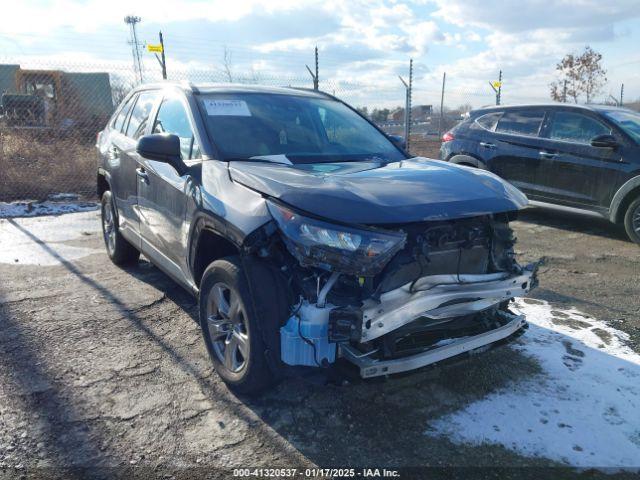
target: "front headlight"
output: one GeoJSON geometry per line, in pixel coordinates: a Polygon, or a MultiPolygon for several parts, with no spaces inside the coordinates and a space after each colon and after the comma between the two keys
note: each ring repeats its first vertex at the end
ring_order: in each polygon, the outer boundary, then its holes
{"type": "Polygon", "coordinates": [[[372,276],[380,272],[391,258],[405,246],[406,234],[402,232],[395,232],[372,229],[363,229],[333,224],[302,215],[278,203],[267,201],[268,208],[283,235],[284,242],[292,255],[303,265],[319,267],[331,271],[364,276],[372,276]]]}

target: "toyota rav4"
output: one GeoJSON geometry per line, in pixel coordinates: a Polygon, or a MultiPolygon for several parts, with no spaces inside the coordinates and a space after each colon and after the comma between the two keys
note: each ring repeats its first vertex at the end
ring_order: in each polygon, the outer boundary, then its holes
{"type": "Polygon", "coordinates": [[[200,322],[206,347],[219,376],[237,391],[251,393],[263,389],[297,367],[335,368],[334,364],[352,364],[364,379],[411,370],[517,336],[527,326],[524,318],[509,308],[510,299],[527,294],[536,284],[536,265],[520,266],[514,256],[514,235],[508,224],[528,202],[517,188],[486,171],[423,158],[412,158],[404,151],[400,138],[390,138],[351,107],[326,93],[306,90],[220,85],[202,86],[163,84],[142,86],[128,94],[98,138],[98,192],[102,200],[102,224],[107,254],[119,266],[137,261],[141,253],[199,299],[200,322]]]}

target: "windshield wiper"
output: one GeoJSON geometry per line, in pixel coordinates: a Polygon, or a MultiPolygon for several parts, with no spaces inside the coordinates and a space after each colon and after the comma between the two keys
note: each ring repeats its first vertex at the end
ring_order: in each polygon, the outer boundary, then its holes
{"type": "Polygon", "coordinates": [[[293,165],[293,163],[289,160],[285,154],[276,154],[272,155],[259,155],[250,157],[249,160],[254,161],[252,160],[266,161],[274,163],[278,163],[288,165],[293,165]]]}
{"type": "Polygon", "coordinates": [[[249,157],[228,157],[223,160],[228,161],[233,161],[256,162],[276,164],[293,165],[293,164],[285,155],[281,154],[279,155],[261,155],[249,157]]]}
{"type": "Polygon", "coordinates": [[[224,160],[226,162],[253,162],[262,163],[277,164],[281,162],[275,162],[272,160],[259,158],[243,157],[225,157],[224,160]]]}

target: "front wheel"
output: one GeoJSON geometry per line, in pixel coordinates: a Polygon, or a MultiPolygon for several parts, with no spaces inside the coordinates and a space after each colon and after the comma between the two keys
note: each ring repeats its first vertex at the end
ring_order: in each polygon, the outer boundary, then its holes
{"type": "Polygon", "coordinates": [[[626,212],[624,220],[624,224],[626,232],[629,238],[634,242],[640,245],[640,197],[638,197],[630,204],[626,212]]]}
{"type": "MultiPolygon", "coordinates": [[[[251,297],[251,292],[239,258],[234,256],[214,261],[206,270],[203,275],[200,288],[199,304],[200,322],[207,349],[216,371],[228,386],[239,393],[254,394],[273,384],[275,380],[265,358],[264,334],[274,332],[262,332],[262,328],[269,328],[266,321],[259,324],[255,314],[256,310],[264,312],[261,307],[254,308],[257,299],[251,297]]],[[[265,284],[260,288],[268,288],[265,284]]]]}

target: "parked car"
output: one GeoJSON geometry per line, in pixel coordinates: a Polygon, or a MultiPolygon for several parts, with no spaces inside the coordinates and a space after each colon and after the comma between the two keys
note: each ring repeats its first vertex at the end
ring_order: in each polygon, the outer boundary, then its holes
{"type": "Polygon", "coordinates": [[[574,208],[599,215],[617,224],[623,224],[630,239],[640,244],[640,114],[631,110],[609,106],[587,106],[563,104],[500,106],[479,109],[470,113],[469,117],[443,136],[441,158],[452,163],[476,167],[493,172],[522,190],[534,204],[545,206],[555,205],[574,208]]]}
{"type": "Polygon", "coordinates": [[[492,174],[435,160],[411,158],[393,140],[348,105],[327,94],[315,91],[239,86],[191,86],[164,84],[139,87],[126,97],[98,138],[98,192],[102,200],[102,224],[107,253],[118,266],[137,262],[140,252],[199,299],[200,322],[210,358],[222,379],[239,392],[257,392],[298,367],[328,367],[336,363],[354,363],[363,378],[407,371],[520,334],[527,322],[508,308],[510,298],[527,294],[536,284],[536,265],[522,267],[514,260],[514,240],[508,223],[527,202],[522,192],[492,174]]]}

